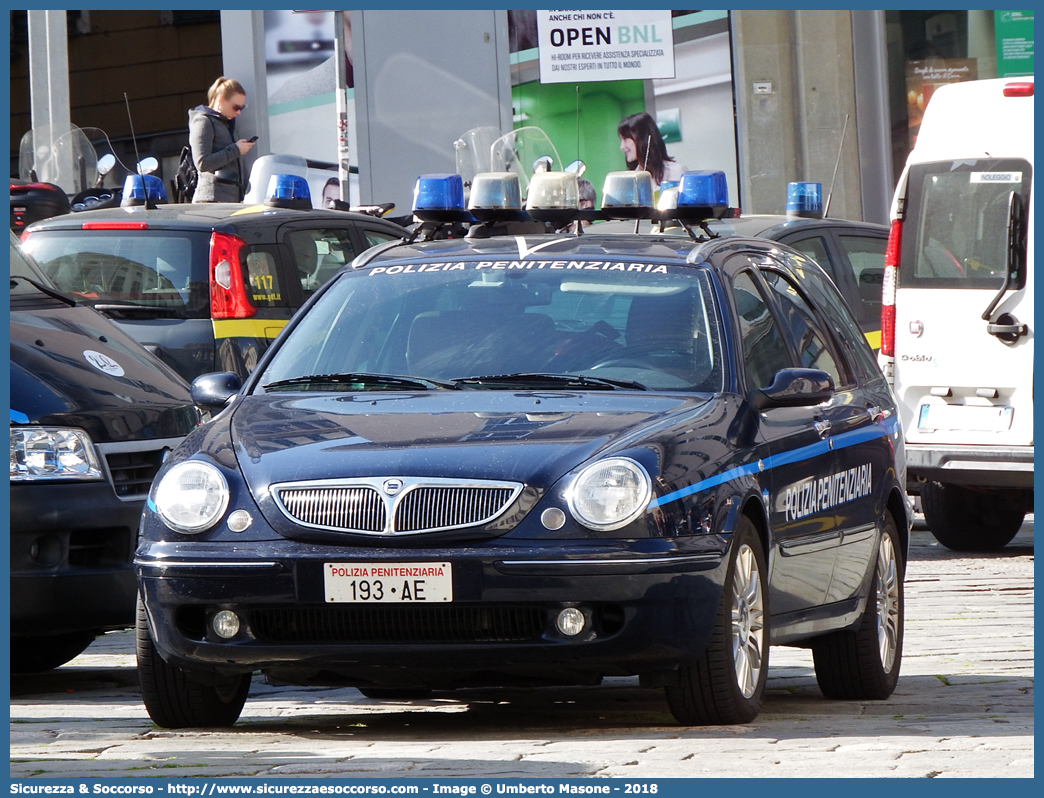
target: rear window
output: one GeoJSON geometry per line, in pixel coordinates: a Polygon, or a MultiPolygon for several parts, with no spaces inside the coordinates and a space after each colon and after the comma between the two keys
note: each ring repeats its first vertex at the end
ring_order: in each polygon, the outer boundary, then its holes
{"type": "Polygon", "coordinates": [[[59,289],[97,304],[131,305],[163,309],[183,318],[206,318],[209,314],[208,257],[209,235],[204,233],[150,230],[90,231],[73,230],[69,231],[36,231],[29,236],[24,246],[59,289]]]}
{"type": "MultiPolygon", "coordinates": [[[[1007,267],[1009,209],[1013,192],[1024,209],[1028,209],[1032,166],[1022,159],[984,159],[976,161],[942,162],[912,166],[909,175],[899,284],[904,287],[971,289],[998,289],[1003,284],[1007,267]]],[[[1020,270],[1017,288],[1024,282],[1024,270],[1020,270]]],[[[1024,253],[1026,239],[1023,232],[1019,246],[1024,253]]]]}

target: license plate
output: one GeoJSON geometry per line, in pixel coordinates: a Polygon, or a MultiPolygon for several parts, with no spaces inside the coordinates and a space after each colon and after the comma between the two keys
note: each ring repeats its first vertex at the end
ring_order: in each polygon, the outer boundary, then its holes
{"type": "Polygon", "coordinates": [[[445,562],[429,563],[324,563],[325,596],[328,603],[393,603],[452,602],[452,573],[451,564],[445,562]]]}
{"type": "Polygon", "coordinates": [[[975,406],[936,404],[923,404],[920,408],[917,427],[921,430],[941,430],[995,432],[1001,432],[1011,429],[1014,408],[1002,406],[975,406]]]}

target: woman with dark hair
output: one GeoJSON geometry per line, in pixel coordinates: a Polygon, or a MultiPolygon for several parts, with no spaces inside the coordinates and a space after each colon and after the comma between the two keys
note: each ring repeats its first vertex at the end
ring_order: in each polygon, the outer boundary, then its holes
{"type": "Polygon", "coordinates": [[[624,154],[628,169],[633,170],[641,169],[650,172],[656,191],[662,182],[678,182],[686,168],[668,155],[666,146],[652,116],[644,111],[624,118],[618,125],[618,132],[621,142],[620,149],[624,154]]]}

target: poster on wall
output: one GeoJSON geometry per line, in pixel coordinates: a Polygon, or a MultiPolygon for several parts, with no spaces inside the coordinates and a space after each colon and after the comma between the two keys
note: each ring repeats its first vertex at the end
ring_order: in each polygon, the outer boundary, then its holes
{"type": "Polygon", "coordinates": [[[977,58],[941,58],[935,57],[924,60],[906,61],[906,81],[910,143],[911,147],[915,144],[924,111],[936,89],[943,85],[978,79],[977,58]]]}
{"type": "MultiPolygon", "coordinates": [[[[334,13],[330,11],[310,11],[268,10],[264,12],[266,73],[271,150],[273,154],[300,156],[308,161],[307,177],[314,207],[322,207],[324,192],[330,193],[330,179],[336,183],[340,141],[336,106],[336,77],[334,29],[334,13]]],[[[350,166],[357,169],[350,13],[344,11],[347,85],[347,128],[350,166]]],[[[354,172],[350,177],[350,201],[358,203],[358,175],[354,172]]]]}
{"type": "Polygon", "coordinates": [[[1029,76],[1034,75],[1034,10],[1018,11],[996,10],[994,14],[994,26],[997,54],[997,76],[1002,78],[1029,76]]]}
{"type": "Polygon", "coordinates": [[[659,79],[675,77],[671,11],[580,10],[568,11],[545,11],[537,10],[537,27],[541,83],[572,83],[603,81],[659,79]]]}

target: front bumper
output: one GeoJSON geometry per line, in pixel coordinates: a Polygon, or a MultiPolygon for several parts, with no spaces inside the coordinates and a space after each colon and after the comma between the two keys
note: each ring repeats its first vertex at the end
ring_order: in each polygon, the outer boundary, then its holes
{"type": "Polygon", "coordinates": [[[304,545],[283,541],[252,545],[249,557],[227,545],[143,543],[136,560],[140,586],[156,645],[164,659],[190,672],[226,675],[262,670],[271,677],[297,683],[444,688],[485,684],[596,683],[602,676],[642,674],[664,682],[680,664],[700,657],[711,633],[724,582],[729,542],[714,535],[677,542],[655,540],[523,546],[498,541],[464,549],[350,549],[304,545]],[[374,562],[451,562],[453,571],[452,603],[371,604],[326,602],[323,564],[374,562]],[[210,618],[220,609],[234,610],[242,624],[236,637],[223,642],[210,628],[210,618]],[[556,629],[555,618],[566,607],[578,607],[587,619],[584,630],[571,638],[556,629]]]}
{"type": "Polygon", "coordinates": [[[1033,488],[1034,451],[1032,446],[1017,446],[937,445],[913,444],[907,442],[905,446],[908,482],[913,492],[919,491],[918,483],[926,480],[958,485],[1005,488],[1033,488]]]}
{"type": "Polygon", "coordinates": [[[126,628],[133,625],[136,587],[132,559],[143,502],[120,501],[109,482],[11,484],[11,636],[20,637],[126,628]]]}

